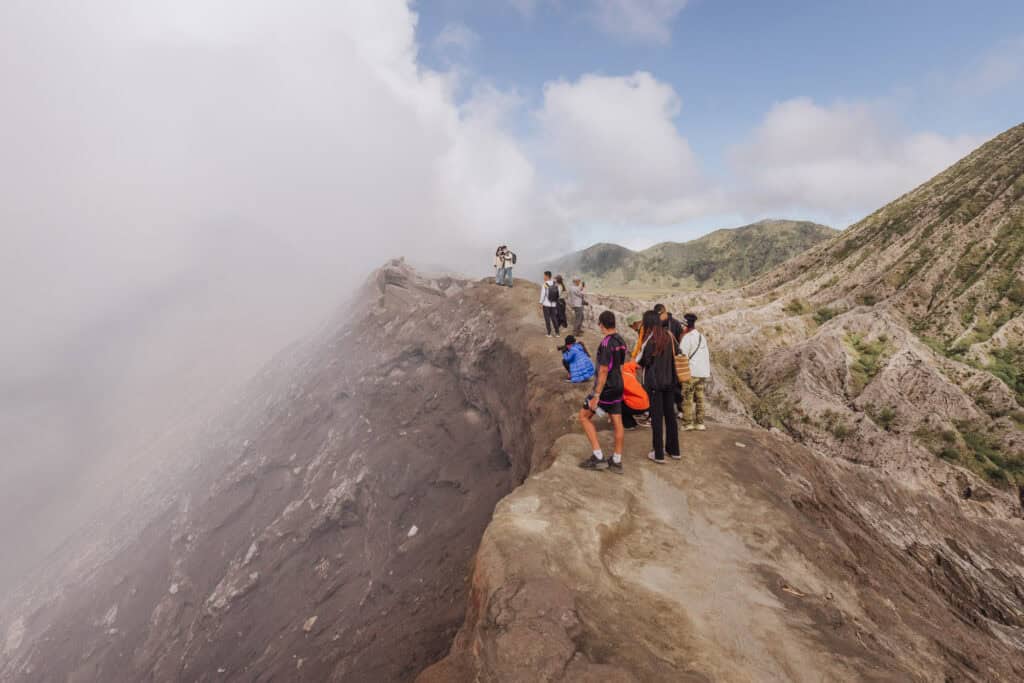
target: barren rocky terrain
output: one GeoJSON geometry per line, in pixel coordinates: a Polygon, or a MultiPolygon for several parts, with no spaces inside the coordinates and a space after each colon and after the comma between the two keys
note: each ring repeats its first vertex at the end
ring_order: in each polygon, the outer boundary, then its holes
{"type": "MultiPolygon", "coordinates": [[[[742,289],[679,294],[665,301],[676,313],[694,311],[713,346],[710,431],[683,433],[683,460],[659,466],[647,462],[648,431],[628,433],[624,476],[577,469],[587,450],[574,417],[587,387],[566,385],[554,339],[544,338],[535,285],[518,280],[516,288],[417,273],[399,260],[377,271],[350,309],[313,340],[290,350],[241,396],[236,413],[198,453],[189,474],[164,481],[130,540],[53,571],[47,591],[38,584],[5,599],[0,616],[0,679],[15,681],[785,681],[1018,681],[1024,679],[1024,398],[1021,394],[1024,174],[1023,125],[994,140],[936,179],[742,289]]],[[[653,304],[629,297],[596,297],[594,304],[626,315],[653,304]]]]}

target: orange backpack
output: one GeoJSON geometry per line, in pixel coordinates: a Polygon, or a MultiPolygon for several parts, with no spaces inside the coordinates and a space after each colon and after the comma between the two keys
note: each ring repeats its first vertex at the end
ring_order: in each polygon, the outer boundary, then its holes
{"type": "Polygon", "coordinates": [[[621,369],[622,373],[624,388],[624,401],[627,406],[633,410],[645,411],[649,409],[649,398],[647,393],[641,384],[637,377],[638,363],[630,361],[623,364],[621,369]]]}

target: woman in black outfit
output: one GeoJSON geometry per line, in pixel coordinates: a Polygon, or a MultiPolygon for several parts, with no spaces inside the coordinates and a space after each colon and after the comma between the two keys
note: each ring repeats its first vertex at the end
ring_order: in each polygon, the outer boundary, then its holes
{"type": "Polygon", "coordinates": [[[680,459],[677,417],[674,408],[674,398],[679,389],[679,383],[676,375],[674,358],[678,351],[677,344],[671,333],[660,324],[657,313],[648,310],[643,317],[643,329],[648,331],[638,365],[644,368],[644,387],[650,396],[650,413],[653,432],[653,450],[647,457],[657,463],[664,463],[666,451],[673,459],[680,459]]]}

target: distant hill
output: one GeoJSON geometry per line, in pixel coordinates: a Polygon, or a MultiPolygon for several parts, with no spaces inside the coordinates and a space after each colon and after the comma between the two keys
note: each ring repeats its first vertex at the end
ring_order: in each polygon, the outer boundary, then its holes
{"type": "Polygon", "coordinates": [[[733,287],[745,283],[812,247],[837,235],[838,231],[823,225],[805,221],[766,220],[732,229],[721,229],[687,243],[664,242],[638,252],[613,244],[601,243],[568,255],[546,265],[547,269],[570,276],[579,273],[591,284],[614,286],[668,287],[689,289],[733,287]]]}

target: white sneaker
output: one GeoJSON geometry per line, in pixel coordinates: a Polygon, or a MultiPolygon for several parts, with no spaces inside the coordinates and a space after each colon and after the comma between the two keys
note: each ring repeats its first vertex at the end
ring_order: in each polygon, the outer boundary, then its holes
{"type": "Polygon", "coordinates": [[[703,424],[697,424],[695,428],[696,430],[701,431],[706,431],[706,426],[703,424]]]}
{"type": "Polygon", "coordinates": [[[654,451],[650,451],[648,455],[648,459],[655,463],[660,464],[664,464],[665,460],[664,459],[657,459],[654,451]]]}
{"type": "Polygon", "coordinates": [[[691,424],[685,424],[683,428],[684,431],[693,431],[695,428],[695,426],[691,424]]]}

